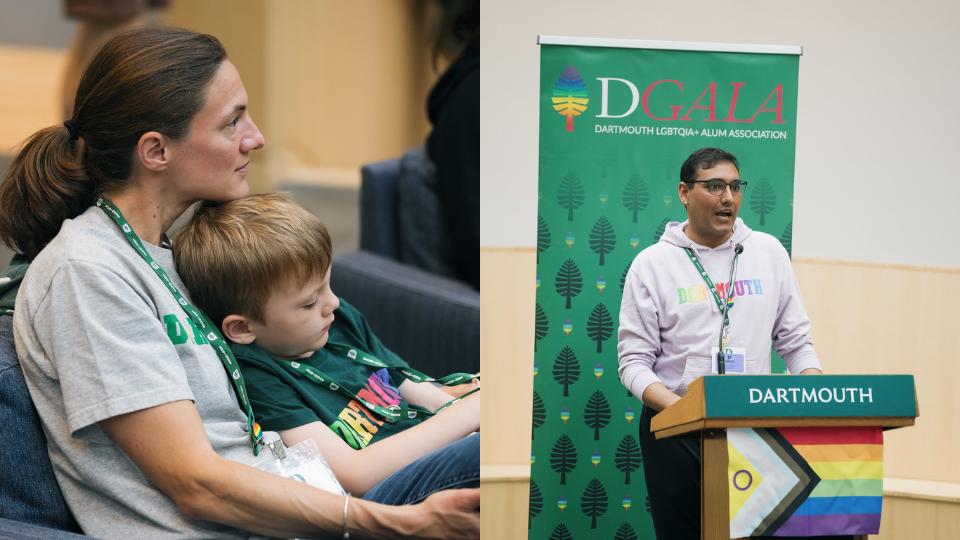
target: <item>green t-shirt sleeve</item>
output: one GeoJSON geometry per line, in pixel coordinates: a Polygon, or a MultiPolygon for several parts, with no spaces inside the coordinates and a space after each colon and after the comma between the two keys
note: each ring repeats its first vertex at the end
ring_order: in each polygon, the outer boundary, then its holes
{"type": "Polygon", "coordinates": [[[266,366],[255,360],[237,355],[237,359],[240,364],[249,398],[254,411],[255,418],[263,430],[276,431],[296,428],[315,421],[322,421],[315,411],[306,405],[296,389],[297,385],[290,384],[289,374],[282,370],[266,366]]]}

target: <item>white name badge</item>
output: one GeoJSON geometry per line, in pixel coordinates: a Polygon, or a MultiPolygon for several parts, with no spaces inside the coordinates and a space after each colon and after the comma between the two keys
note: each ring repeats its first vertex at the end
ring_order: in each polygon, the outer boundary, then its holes
{"type": "MultiPolygon", "coordinates": [[[[745,360],[746,356],[744,347],[727,347],[724,352],[725,370],[726,374],[731,374],[736,373],[741,374],[745,374],[745,360]]],[[[717,374],[716,356],[719,351],[718,346],[711,348],[711,365],[712,373],[717,374]]]]}
{"type": "MultiPolygon", "coordinates": [[[[264,431],[264,440],[271,440],[284,449],[281,454],[285,457],[263,463],[259,466],[262,470],[307,484],[325,491],[340,495],[346,494],[336,477],[323,457],[313,439],[308,439],[291,447],[282,446],[282,442],[276,433],[264,431]]],[[[260,451],[271,453],[271,448],[265,445],[260,451]]]]}

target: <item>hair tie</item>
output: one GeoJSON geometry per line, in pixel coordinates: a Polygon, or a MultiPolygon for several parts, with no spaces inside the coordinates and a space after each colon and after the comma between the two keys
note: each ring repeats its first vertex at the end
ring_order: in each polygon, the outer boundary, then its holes
{"type": "Polygon", "coordinates": [[[67,129],[71,137],[71,140],[75,141],[79,139],[80,135],[76,128],[73,126],[69,120],[63,122],[63,124],[67,129]]]}

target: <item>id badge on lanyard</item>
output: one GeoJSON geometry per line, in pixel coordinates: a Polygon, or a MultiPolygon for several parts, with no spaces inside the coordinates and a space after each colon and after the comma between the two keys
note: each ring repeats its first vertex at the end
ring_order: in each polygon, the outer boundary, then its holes
{"type": "Polygon", "coordinates": [[[345,491],[339,482],[312,438],[303,441],[290,447],[285,447],[278,434],[271,432],[265,432],[264,437],[265,445],[272,449],[278,459],[268,461],[260,465],[260,469],[273,474],[298,481],[328,492],[340,495],[346,495],[345,491]]]}
{"type": "MultiPolygon", "coordinates": [[[[742,347],[726,347],[724,350],[724,358],[725,372],[728,374],[738,373],[739,374],[745,374],[746,362],[746,349],[742,347]]],[[[711,347],[711,358],[716,358],[719,351],[719,347],[711,347]]],[[[711,362],[712,368],[712,373],[717,374],[718,372],[716,362],[711,362]]]]}

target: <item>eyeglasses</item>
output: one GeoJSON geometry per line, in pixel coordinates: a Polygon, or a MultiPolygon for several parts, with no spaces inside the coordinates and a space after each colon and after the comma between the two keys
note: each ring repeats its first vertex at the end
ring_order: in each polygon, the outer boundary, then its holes
{"type": "Polygon", "coordinates": [[[745,193],[747,186],[747,182],[738,180],[734,180],[728,184],[721,180],[715,178],[710,180],[698,181],[689,181],[688,184],[703,183],[707,184],[707,188],[711,195],[718,196],[723,194],[728,186],[734,196],[741,195],[745,193]]]}

